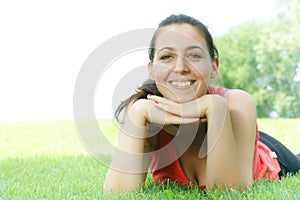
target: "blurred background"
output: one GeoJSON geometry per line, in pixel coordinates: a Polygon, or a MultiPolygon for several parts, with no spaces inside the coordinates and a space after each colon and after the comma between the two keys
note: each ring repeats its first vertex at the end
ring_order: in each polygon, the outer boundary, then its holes
{"type": "MultiPolygon", "coordinates": [[[[155,0],[148,2],[136,0],[122,1],[113,0],[104,2],[100,1],[39,1],[35,0],[23,1],[0,1],[0,23],[1,27],[0,38],[0,121],[23,121],[73,119],[73,94],[76,78],[84,62],[93,50],[112,37],[127,31],[142,28],[156,28],[160,21],[171,14],[183,13],[198,19],[207,25],[214,38],[220,53],[220,77],[224,86],[230,88],[241,88],[252,94],[256,100],[259,117],[286,118],[300,118],[300,0],[230,0],[226,1],[172,0],[163,1],[155,0]]],[[[95,111],[98,118],[110,118],[113,114],[111,109],[114,87],[126,72],[128,66],[146,66],[148,61],[146,52],[137,52],[138,58],[134,54],[124,57],[113,63],[117,70],[119,66],[125,69],[107,72],[104,82],[99,83],[102,93],[95,91],[95,102],[103,101],[100,106],[95,105],[95,111]]]]}

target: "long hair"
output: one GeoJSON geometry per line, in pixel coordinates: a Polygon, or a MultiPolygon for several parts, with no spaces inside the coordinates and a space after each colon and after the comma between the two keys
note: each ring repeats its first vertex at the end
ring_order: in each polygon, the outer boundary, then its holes
{"type": "Polygon", "coordinates": [[[136,91],[136,93],[132,95],[128,98],[121,102],[119,106],[117,108],[114,114],[114,116],[119,122],[119,116],[123,110],[127,107],[129,103],[133,103],[138,100],[141,99],[147,99],[147,95],[150,94],[158,96],[162,96],[162,95],[159,91],[154,80],[150,79],[147,79],[136,91]]]}

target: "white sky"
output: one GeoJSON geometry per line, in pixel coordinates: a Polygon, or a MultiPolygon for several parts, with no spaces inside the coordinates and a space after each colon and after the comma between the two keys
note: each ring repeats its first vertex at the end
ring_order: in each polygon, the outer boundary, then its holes
{"type": "MultiPolygon", "coordinates": [[[[58,0],[46,1],[34,0],[21,1],[12,0],[0,2],[0,105],[0,121],[21,120],[73,119],[73,94],[75,81],[82,64],[92,51],[105,41],[118,34],[138,28],[155,28],[160,21],[172,13],[176,14],[181,13],[187,14],[198,19],[208,26],[214,37],[226,32],[229,28],[242,22],[254,19],[269,20],[275,16],[276,8],[273,0],[229,0],[225,1],[209,0],[204,1],[198,0],[154,0],[150,1],[134,0],[84,1],[58,0]]],[[[99,117],[106,117],[111,116],[111,107],[95,105],[99,117]]],[[[105,101],[110,106],[112,97],[107,95],[105,101]]],[[[121,58],[116,63],[130,59],[130,55],[126,59],[121,58]]],[[[107,82],[106,86],[113,88],[112,83],[107,82]]],[[[145,65],[148,60],[136,64],[145,65]]]]}

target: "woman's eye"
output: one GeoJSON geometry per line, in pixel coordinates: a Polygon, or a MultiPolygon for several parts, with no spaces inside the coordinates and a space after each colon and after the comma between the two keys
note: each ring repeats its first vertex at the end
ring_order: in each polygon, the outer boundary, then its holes
{"type": "Polygon", "coordinates": [[[202,57],[198,54],[189,54],[188,57],[188,59],[192,60],[199,59],[202,57]]]}
{"type": "Polygon", "coordinates": [[[172,59],[172,56],[168,55],[164,55],[160,57],[160,60],[165,60],[166,61],[172,59]]]}

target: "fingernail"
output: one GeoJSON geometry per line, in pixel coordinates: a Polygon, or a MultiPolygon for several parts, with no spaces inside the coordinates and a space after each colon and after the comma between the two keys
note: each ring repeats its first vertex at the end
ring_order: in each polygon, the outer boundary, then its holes
{"type": "Polygon", "coordinates": [[[147,98],[151,96],[152,96],[152,94],[148,94],[147,97],[147,98]]]}
{"type": "Polygon", "coordinates": [[[155,104],[159,104],[160,103],[155,101],[155,104]]]}

